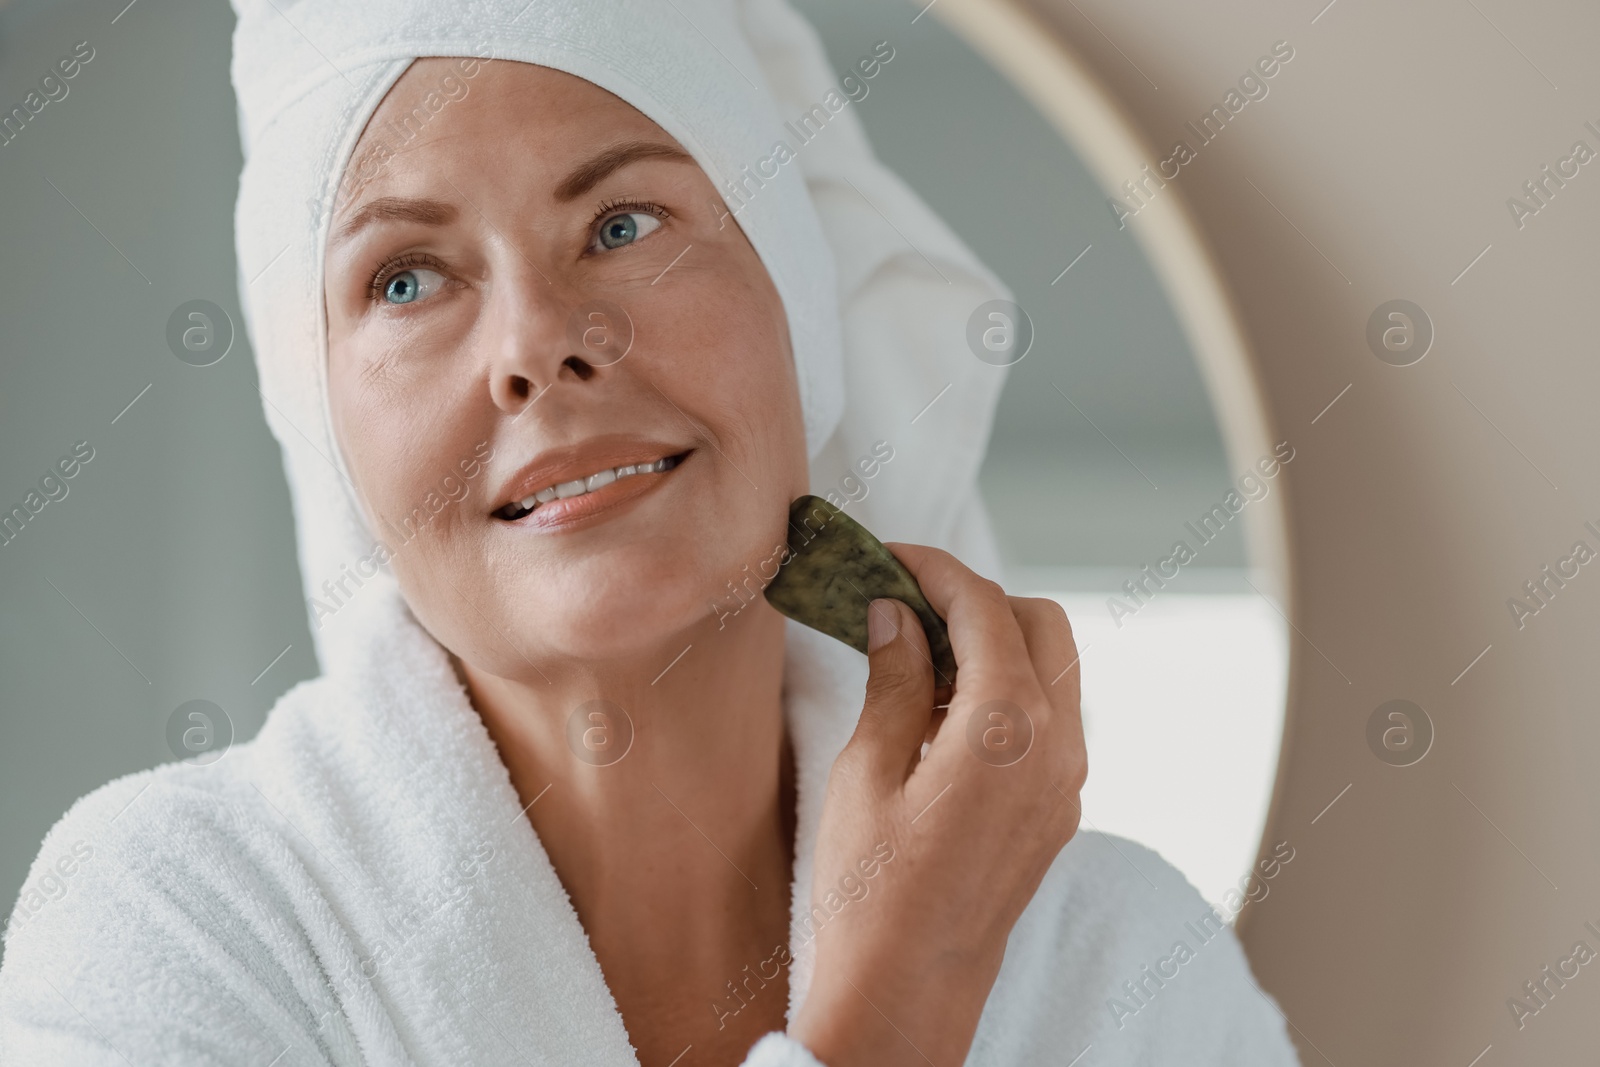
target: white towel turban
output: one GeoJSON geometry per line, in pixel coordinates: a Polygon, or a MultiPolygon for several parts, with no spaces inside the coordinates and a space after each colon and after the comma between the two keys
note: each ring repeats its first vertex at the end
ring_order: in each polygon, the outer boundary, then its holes
{"type": "MultiPolygon", "coordinates": [[[[303,583],[324,669],[337,669],[341,635],[404,614],[394,576],[374,562],[376,539],[359,510],[328,419],[323,254],[333,202],[361,131],[387,91],[417,57],[488,57],[540,64],[585,78],[631,104],[683,144],[718,188],[768,270],[788,315],[815,493],[868,492],[848,509],[883,538],[943,545],[994,578],[999,564],[975,482],[1004,374],[968,349],[966,322],[980,303],[1010,294],[913,191],[874,158],[850,101],[850,87],[831,68],[815,32],[784,0],[413,0],[388,6],[353,0],[238,0],[233,66],[245,160],[236,212],[240,291],[269,425],[284,450],[296,510],[303,583]],[[877,441],[888,441],[895,457],[868,482],[855,468],[877,441]],[[341,580],[361,608],[327,615],[324,582],[341,580]],[[798,119],[809,112],[821,131],[802,144],[798,119]]],[[[917,46],[908,18],[906,40],[886,42],[895,51],[917,46]]],[[[875,77],[894,78],[892,59],[875,77]]]]}

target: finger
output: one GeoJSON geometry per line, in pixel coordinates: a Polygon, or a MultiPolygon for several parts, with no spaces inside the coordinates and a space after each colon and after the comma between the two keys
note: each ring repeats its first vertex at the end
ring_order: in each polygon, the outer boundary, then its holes
{"type": "Polygon", "coordinates": [[[1033,677],[1020,627],[1000,585],[977,574],[947,552],[927,546],[891,542],[885,545],[911,572],[931,606],[945,620],[958,670],[958,686],[963,692],[980,693],[990,689],[1002,694],[1033,677]]]}
{"type": "Polygon", "coordinates": [[[1047,731],[1053,742],[1044,749],[1052,755],[1053,776],[1059,775],[1060,781],[1054,788],[1070,801],[1082,787],[1087,775],[1087,760],[1081,714],[1079,679],[1079,656],[1066,612],[1057,602],[1043,598],[1008,597],[1028,645],[1030,657],[1040,678],[1039,686],[1051,709],[1049,722],[1036,724],[1047,731]]]}
{"type": "Polygon", "coordinates": [[[1066,612],[1058,603],[1050,599],[1007,596],[1008,601],[1021,629],[1040,688],[1055,711],[1076,716],[1079,710],[1079,653],[1066,612]]]}
{"type": "Polygon", "coordinates": [[[869,647],[869,674],[861,717],[846,750],[865,761],[876,775],[884,775],[899,784],[920,758],[920,748],[932,714],[934,684],[926,637],[913,610],[898,600],[881,598],[868,605],[869,647]]]}

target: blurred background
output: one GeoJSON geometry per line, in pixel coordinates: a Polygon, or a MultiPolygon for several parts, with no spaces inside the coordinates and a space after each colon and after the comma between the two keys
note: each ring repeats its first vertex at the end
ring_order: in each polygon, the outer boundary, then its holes
{"type": "MultiPolygon", "coordinates": [[[[0,503],[16,504],[57,459],[85,440],[94,457],[0,555],[0,900],[9,911],[45,831],[75,799],[112,778],[168,760],[167,717],[186,700],[209,699],[227,712],[239,741],[254,735],[277,696],[316,670],[299,587],[289,498],[242,331],[222,361],[203,368],[180,363],[166,345],[167,316],[191,299],[217,303],[240,325],[230,225],[241,153],[228,73],[232,11],[218,0],[16,0],[0,7],[0,105],[19,103],[51,65],[86,40],[93,58],[0,152],[0,503]]],[[[1194,358],[1152,269],[1073,150],[1016,90],[939,21],[896,0],[800,0],[841,72],[885,39],[896,51],[855,108],[879,152],[1012,288],[1035,326],[1033,349],[1011,370],[981,481],[1006,557],[1009,590],[1058,597],[1070,610],[1082,655],[1090,770],[1084,824],[1145,842],[1181,868],[1209,900],[1220,901],[1254,860],[1276,767],[1288,664],[1283,617],[1252,588],[1242,524],[1233,522],[1138,615],[1115,620],[1106,600],[1187,535],[1183,525],[1216,505],[1257,456],[1229,460],[1194,358]]]]}

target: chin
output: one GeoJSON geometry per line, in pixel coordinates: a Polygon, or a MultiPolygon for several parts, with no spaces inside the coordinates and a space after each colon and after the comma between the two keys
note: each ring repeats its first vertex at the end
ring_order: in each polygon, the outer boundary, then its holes
{"type": "Polygon", "coordinates": [[[716,623],[712,605],[725,566],[715,560],[697,559],[688,552],[663,552],[666,542],[653,540],[642,543],[653,551],[608,556],[586,561],[567,569],[559,582],[525,590],[515,605],[507,605],[506,612],[526,647],[580,659],[625,659],[659,655],[663,642],[692,641],[696,630],[716,623]]]}

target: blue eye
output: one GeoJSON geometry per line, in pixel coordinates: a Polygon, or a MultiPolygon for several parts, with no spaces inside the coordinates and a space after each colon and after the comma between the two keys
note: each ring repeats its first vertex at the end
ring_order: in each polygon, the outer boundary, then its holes
{"type": "Polygon", "coordinates": [[[443,276],[435,271],[420,268],[414,268],[395,273],[384,285],[384,299],[390,304],[407,304],[429,296],[436,291],[443,280],[443,276]]]}
{"type": "Polygon", "coordinates": [[[641,212],[624,212],[610,217],[601,225],[598,235],[598,240],[602,248],[612,249],[632,243],[658,228],[661,224],[660,220],[652,215],[641,212]]]}

